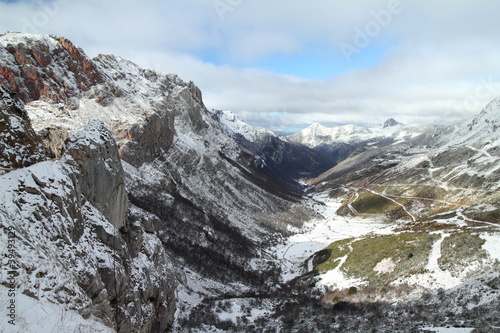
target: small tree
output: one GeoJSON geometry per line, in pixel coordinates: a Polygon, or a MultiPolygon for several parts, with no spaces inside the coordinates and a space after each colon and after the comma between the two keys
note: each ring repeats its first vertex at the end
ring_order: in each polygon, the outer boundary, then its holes
{"type": "Polygon", "coordinates": [[[347,292],[349,296],[354,295],[358,292],[356,287],[350,287],[347,292]]]}

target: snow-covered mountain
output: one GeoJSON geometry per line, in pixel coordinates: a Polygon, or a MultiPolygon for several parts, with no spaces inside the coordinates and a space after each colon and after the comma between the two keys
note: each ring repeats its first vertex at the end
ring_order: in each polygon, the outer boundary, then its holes
{"type": "MultiPolygon", "coordinates": [[[[36,332],[45,330],[123,332],[314,331],[418,331],[426,327],[462,325],[488,330],[500,325],[498,321],[499,287],[498,261],[499,100],[495,100],[476,117],[456,126],[436,127],[417,137],[424,130],[418,126],[404,126],[391,119],[379,128],[346,127],[328,130],[317,124],[308,135],[309,141],[336,138],[313,149],[264,129],[254,129],[231,113],[206,109],[200,89],[174,75],[165,75],[144,69],[118,56],[100,55],[92,60],[67,39],[51,36],[8,33],[0,36],[0,244],[5,244],[0,279],[0,303],[4,308],[12,288],[17,294],[17,331],[36,332]],[[312,179],[308,188],[297,181],[312,179]]],[[[0,329],[12,329],[4,315],[0,315],[0,329]]]]}
{"type": "Polygon", "coordinates": [[[451,126],[446,126],[438,127],[427,133],[420,139],[417,142],[422,145],[435,148],[444,146],[475,145],[490,144],[492,148],[497,147],[499,144],[496,140],[499,135],[500,127],[500,97],[490,102],[480,113],[470,119],[463,121],[451,126]]]}
{"type": "Polygon", "coordinates": [[[404,125],[391,118],[385,122],[382,126],[376,127],[364,127],[353,125],[346,125],[332,128],[328,128],[320,124],[316,123],[299,132],[286,137],[288,141],[300,143],[312,148],[316,147],[322,144],[343,143],[349,144],[363,142],[371,143],[373,145],[380,141],[387,139],[391,139],[396,142],[413,138],[430,130],[434,126],[426,125],[404,125]]]}
{"type": "MultiPolygon", "coordinates": [[[[500,141],[499,125],[500,121],[500,97],[491,102],[477,115],[472,118],[453,125],[436,127],[429,131],[412,139],[396,145],[379,147],[348,158],[320,176],[314,181],[323,181],[329,179],[339,179],[360,170],[372,174],[371,179],[384,183],[395,182],[403,178],[405,183],[431,184],[444,190],[442,195],[452,195],[464,199],[471,194],[464,190],[456,192],[449,189],[470,189],[478,194],[485,190],[492,191],[498,191],[498,180],[500,176],[500,157],[499,153],[500,141]]],[[[369,182],[368,177],[363,180],[369,182]]]]}
{"type": "Polygon", "coordinates": [[[296,181],[310,178],[314,174],[318,175],[332,166],[336,164],[335,160],[317,151],[300,144],[289,142],[274,131],[262,128],[256,128],[245,123],[233,113],[226,111],[212,110],[214,119],[221,123],[223,130],[237,142],[246,154],[253,162],[261,171],[268,174],[273,179],[277,179],[295,187],[296,181]]]}
{"type": "Polygon", "coordinates": [[[367,128],[360,127],[355,125],[348,125],[332,128],[328,128],[318,123],[314,123],[305,129],[297,133],[287,136],[287,139],[292,142],[300,143],[312,148],[316,147],[322,143],[330,143],[336,141],[340,141],[344,142],[357,139],[359,137],[371,133],[371,131],[367,128]]]}
{"type": "Polygon", "coordinates": [[[277,133],[271,130],[264,128],[256,128],[246,123],[230,111],[214,111],[220,122],[230,131],[236,134],[240,134],[247,140],[251,142],[256,142],[261,141],[267,136],[273,136],[277,137],[279,135],[277,133]]]}
{"type": "Polygon", "coordinates": [[[382,128],[386,128],[395,126],[400,125],[402,124],[400,123],[394,119],[392,118],[388,118],[390,119],[386,120],[382,126],[382,128]]]}
{"type": "MultiPolygon", "coordinates": [[[[226,125],[204,106],[201,91],[191,82],[187,84],[175,75],[164,75],[140,68],[127,60],[111,55],[101,55],[92,59],[66,39],[53,36],[8,33],[0,36],[0,83],[6,90],[2,90],[4,122],[3,135],[2,167],[6,173],[0,180],[3,189],[9,189],[2,198],[2,206],[16,207],[25,195],[34,196],[25,212],[34,225],[45,225],[48,231],[51,227],[43,207],[60,206],[61,215],[53,215],[59,224],[51,226],[60,231],[37,234],[40,242],[50,244],[46,247],[21,247],[26,258],[55,258],[47,263],[47,270],[57,267],[70,267],[63,279],[48,283],[47,273],[32,269],[28,261],[20,261],[20,277],[17,286],[21,292],[58,303],[73,295],[81,303],[70,303],[70,308],[85,314],[91,313],[118,331],[163,331],[172,324],[175,300],[170,298],[176,279],[182,282],[181,291],[191,294],[197,287],[183,277],[186,273],[197,276],[208,284],[221,285],[220,289],[199,291],[206,296],[234,289],[264,287],[261,282],[266,272],[247,263],[262,256],[260,246],[273,238],[273,232],[286,232],[288,220],[294,220],[299,198],[298,185],[292,186],[293,179],[283,180],[272,178],[272,174],[287,168],[286,160],[271,152],[261,157],[262,149],[251,151],[237,142],[226,125]],[[90,236],[72,238],[72,225],[77,225],[67,210],[86,215],[76,229],[90,236]],[[106,172],[117,169],[123,170],[122,182],[113,182],[106,172]],[[56,250],[58,238],[71,240],[59,255],[56,250]],[[141,291],[129,281],[150,286],[140,297],[132,293],[141,291]],[[116,155],[112,161],[108,155],[110,140],[116,143],[116,155]],[[81,255],[86,255],[93,264],[72,262],[81,255]],[[115,280],[109,265],[113,265],[124,280],[115,280]],[[102,230],[102,240],[93,240],[95,228],[102,230]],[[80,141],[79,149],[70,148],[66,142],[80,141]],[[90,276],[80,273],[84,266],[91,270],[90,276]],[[154,272],[166,269],[160,280],[154,272]],[[56,158],[56,162],[39,162],[49,157],[56,158]],[[85,200],[74,204],[60,199],[77,200],[85,200]],[[119,188],[120,197],[108,191],[119,188]],[[175,270],[167,257],[178,263],[175,270]],[[58,282],[65,283],[62,294],[58,282]],[[89,252],[91,248],[99,249],[99,253],[89,252]],[[67,190],[62,184],[74,184],[67,190]],[[46,156],[41,142],[49,151],[46,156]],[[82,168],[78,173],[70,168],[82,168]],[[145,273],[148,266],[156,267],[145,273]],[[35,288],[44,288],[43,294],[35,288]],[[142,312],[145,318],[136,318],[142,312]]],[[[2,239],[6,241],[8,224],[19,210],[2,211],[2,239]]],[[[179,301],[186,314],[203,298],[196,296],[179,301]]],[[[34,238],[35,231],[18,224],[19,233],[34,238]]],[[[2,284],[8,277],[2,274],[2,284]]]]}
{"type": "MultiPolygon", "coordinates": [[[[451,126],[442,126],[409,140],[364,151],[350,156],[325,173],[310,181],[316,191],[323,191],[333,202],[336,213],[347,218],[349,228],[333,223],[328,232],[350,234],[334,241],[309,259],[310,268],[317,274],[315,279],[306,279],[305,284],[316,282],[326,291],[323,299],[328,302],[350,299],[361,302],[379,299],[373,306],[384,306],[386,299],[391,304],[395,295],[403,309],[415,312],[419,318],[428,317],[422,307],[434,310],[434,326],[447,327],[452,322],[469,322],[470,330],[495,331],[499,321],[486,319],[498,316],[500,296],[496,289],[500,280],[500,206],[498,198],[500,187],[500,137],[499,126],[500,105],[498,97],[485,107],[476,117],[451,126]],[[364,237],[355,237],[356,229],[365,226],[367,222],[383,224],[364,237]],[[414,299],[408,303],[401,303],[401,298],[414,299]]],[[[403,314],[405,325],[399,324],[398,315],[387,314],[387,323],[377,323],[378,327],[391,326],[391,331],[419,332],[418,319],[403,314]]],[[[353,331],[361,331],[374,323],[371,319],[362,316],[366,322],[351,326],[353,331]]],[[[366,307],[349,306],[350,313],[374,313],[366,307]]],[[[313,312],[295,311],[294,316],[308,317],[313,312]]],[[[319,315],[318,321],[329,315],[319,315]]]]}

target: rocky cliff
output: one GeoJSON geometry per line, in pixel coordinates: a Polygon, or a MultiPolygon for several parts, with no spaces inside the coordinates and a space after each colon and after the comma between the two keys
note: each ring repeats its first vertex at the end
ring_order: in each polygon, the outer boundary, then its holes
{"type": "Polygon", "coordinates": [[[0,121],[0,149],[2,152],[0,159],[0,173],[4,173],[10,170],[28,166],[45,159],[46,152],[40,138],[31,127],[31,123],[22,103],[15,97],[15,93],[11,91],[7,91],[4,87],[0,86],[0,107],[2,110],[0,121]]]}
{"type": "MultiPolygon", "coordinates": [[[[16,273],[16,286],[19,292],[39,300],[45,300],[57,304],[65,304],[67,309],[77,310],[84,318],[96,318],[106,325],[122,332],[163,332],[172,324],[175,307],[174,293],[176,284],[174,269],[156,233],[146,230],[139,221],[131,221],[124,184],[124,174],[118,154],[118,149],[110,132],[98,121],[93,121],[71,136],[63,147],[61,159],[57,162],[32,160],[29,166],[17,167],[17,160],[6,167],[17,169],[0,176],[2,209],[0,209],[0,237],[5,245],[11,235],[15,235],[15,264],[11,267],[16,273]]],[[[28,142],[24,137],[1,142],[9,148],[24,147],[20,152],[30,152],[40,147],[41,140],[35,135],[25,117],[15,124],[24,128],[31,138],[28,142]]],[[[15,112],[25,112],[20,101],[3,96],[1,110],[2,116],[7,117],[15,104],[15,112]]],[[[8,160],[10,149],[2,150],[3,161],[8,160]]],[[[2,274],[1,285],[9,285],[6,280],[7,276],[2,274]]],[[[7,266],[6,258],[2,256],[2,267],[7,266]]],[[[40,151],[32,156],[42,156],[40,151]]]]}

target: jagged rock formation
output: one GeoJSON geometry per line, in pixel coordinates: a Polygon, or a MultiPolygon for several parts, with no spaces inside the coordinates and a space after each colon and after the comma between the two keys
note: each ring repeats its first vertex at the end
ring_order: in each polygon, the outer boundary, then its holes
{"type": "Polygon", "coordinates": [[[101,118],[120,140],[120,156],[135,165],[158,157],[162,149],[167,149],[173,142],[173,115],[166,106],[167,90],[176,84],[177,77],[160,76],[151,71],[144,70],[125,60],[114,56],[102,55],[93,60],[87,57],[83,51],[75,46],[68,39],[52,36],[28,35],[8,33],[0,37],[2,63],[0,70],[0,84],[12,90],[26,103],[38,101],[37,107],[45,107],[50,115],[45,114],[42,118],[46,126],[37,126],[36,119],[34,126],[40,130],[46,144],[56,157],[60,157],[60,149],[69,132],[73,132],[78,126],[93,118],[92,113],[102,111],[101,118]],[[121,114],[116,111],[123,106],[116,102],[117,98],[126,96],[131,99],[140,92],[149,95],[121,114]],[[96,104],[88,106],[93,109],[81,112],[82,96],[96,104]],[[80,119],[69,116],[76,110],[80,119]],[[153,107],[156,112],[148,112],[148,106],[153,107]],[[146,98],[154,94],[156,98],[146,98]]]}
{"type": "Polygon", "coordinates": [[[0,157],[0,174],[15,169],[28,166],[45,159],[45,151],[41,139],[35,133],[31,126],[30,120],[21,102],[14,98],[15,93],[6,91],[4,87],[0,86],[0,107],[2,110],[0,121],[0,149],[3,153],[0,157]]]}
{"type": "Polygon", "coordinates": [[[79,185],[82,195],[88,199],[106,218],[115,228],[120,229],[125,227],[126,215],[128,208],[127,194],[125,190],[124,173],[119,157],[114,138],[101,121],[92,121],[85,127],[85,131],[78,132],[71,136],[66,142],[63,148],[63,161],[76,167],[80,172],[75,174],[75,183],[79,185]]]}
{"type": "Polygon", "coordinates": [[[15,91],[24,103],[41,99],[57,103],[65,103],[69,107],[75,108],[72,98],[78,97],[81,91],[88,91],[92,86],[103,82],[103,78],[92,61],[85,56],[82,50],[78,48],[67,39],[53,36],[16,36],[14,40],[9,40],[10,34],[5,34],[3,38],[5,49],[2,48],[2,64],[0,68],[1,84],[15,91]],[[21,44],[18,38],[23,39],[21,44]]]}
{"type": "MultiPolygon", "coordinates": [[[[111,135],[101,122],[94,121],[70,137],[63,149],[62,158],[56,162],[44,161],[0,176],[2,187],[0,217],[0,238],[3,244],[7,244],[8,234],[14,233],[16,241],[15,269],[17,273],[16,282],[19,291],[34,298],[48,300],[57,304],[66,304],[68,308],[76,310],[86,318],[90,317],[97,318],[106,325],[122,332],[163,332],[172,324],[175,307],[175,274],[171,263],[156,233],[151,231],[147,232],[140,221],[131,223],[128,216],[128,202],[124,188],[124,173],[119,159],[117,146],[111,135]]],[[[26,143],[27,147],[42,141],[34,135],[34,141],[26,143]]],[[[2,116],[9,112],[9,108],[1,107],[2,116]]],[[[23,119],[22,125],[29,130],[29,123],[23,119]]],[[[2,266],[7,265],[6,258],[2,257],[2,266]]],[[[5,285],[6,276],[2,275],[1,283],[5,285]]]]}
{"type": "Polygon", "coordinates": [[[389,118],[391,119],[386,120],[382,126],[382,128],[394,127],[395,126],[400,125],[400,123],[394,119],[393,118],[389,118]]]}

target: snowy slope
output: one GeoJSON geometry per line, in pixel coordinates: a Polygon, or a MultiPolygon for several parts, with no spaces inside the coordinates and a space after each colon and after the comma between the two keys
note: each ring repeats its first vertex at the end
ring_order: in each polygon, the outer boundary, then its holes
{"type": "Polygon", "coordinates": [[[437,148],[441,146],[478,145],[489,145],[487,149],[498,147],[499,142],[497,140],[499,136],[500,124],[500,97],[493,100],[478,114],[470,119],[462,121],[454,125],[438,128],[422,137],[416,144],[427,145],[428,147],[437,148]]]}
{"type": "MultiPolygon", "coordinates": [[[[252,128],[229,112],[209,111],[204,105],[201,92],[192,82],[186,83],[175,75],[165,75],[144,69],[118,56],[101,55],[92,60],[68,41],[58,37],[6,34],[0,36],[1,70],[0,83],[24,101],[34,128],[52,152],[54,160],[23,167],[0,175],[0,200],[6,211],[0,211],[2,245],[8,242],[8,227],[15,226],[19,236],[18,246],[20,270],[17,286],[20,293],[39,300],[23,300],[35,307],[34,315],[46,308],[70,318],[78,326],[81,318],[59,309],[77,312],[90,320],[80,326],[101,329],[100,322],[126,333],[135,329],[166,331],[172,323],[175,307],[174,290],[177,281],[183,285],[178,289],[179,311],[175,314],[177,330],[214,331],[226,326],[210,326],[206,318],[227,319],[236,326],[238,319],[233,313],[249,313],[250,322],[258,325],[262,317],[271,318],[269,306],[249,308],[253,304],[252,297],[267,293],[270,302],[287,302],[289,286],[280,284],[312,268],[311,254],[333,241],[349,237],[364,238],[366,233],[385,235],[421,216],[427,207],[440,208],[446,200],[460,200],[479,188],[488,194],[477,200],[495,199],[498,183],[497,102],[474,119],[460,126],[438,129],[410,144],[407,140],[423,132],[425,127],[400,125],[392,121],[381,127],[364,129],[353,125],[329,130],[316,123],[303,138],[311,147],[324,140],[335,140],[347,144],[359,142],[370,149],[370,154],[348,163],[357,173],[350,173],[341,181],[357,183],[356,194],[372,184],[391,187],[369,188],[386,199],[403,183],[408,186],[390,199],[413,202],[402,210],[404,216],[398,225],[387,224],[386,219],[354,220],[334,215],[341,203],[330,198],[330,192],[313,198],[316,206],[301,202],[297,181],[334,164],[318,152],[293,142],[285,142],[272,131],[252,128]],[[450,196],[423,203],[410,198],[411,183],[419,182],[450,190],[450,196]],[[233,296],[230,306],[216,314],[218,299],[233,296]],[[278,241],[291,232],[296,234],[277,245],[278,241]],[[386,144],[386,150],[377,150],[378,141],[386,144]],[[399,141],[404,145],[389,145],[399,141]],[[172,259],[180,269],[174,269],[172,259]]],[[[466,274],[441,283],[442,272],[436,268],[439,246],[452,234],[441,232],[418,282],[404,276],[398,284],[414,283],[424,288],[459,287],[466,274]]],[[[334,272],[322,277],[321,285],[331,287],[363,286],[363,282],[334,272]]],[[[490,231],[481,234],[487,256],[483,263],[485,267],[498,257],[498,236],[490,231]]],[[[467,220],[465,206],[455,211],[453,227],[477,222],[467,220]]],[[[376,272],[384,273],[399,262],[388,257],[375,264],[376,272]]],[[[495,200],[476,207],[495,213],[495,200]]],[[[67,321],[54,319],[54,324],[74,328],[67,321]]],[[[327,176],[317,183],[328,189],[327,176]]],[[[23,118],[13,116],[12,129],[23,118]]],[[[45,322],[40,329],[52,329],[51,323],[45,322]]],[[[475,267],[472,262],[463,272],[468,273],[475,267]]]]}
{"type": "Polygon", "coordinates": [[[117,331],[104,325],[95,318],[85,318],[76,311],[68,309],[66,306],[52,303],[42,300],[38,300],[27,296],[23,294],[16,294],[16,298],[9,298],[9,291],[5,286],[0,286],[0,305],[2,309],[6,309],[10,304],[10,299],[15,299],[15,304],[16,312],[14,320],[9,317],[0,316],[0,327],[3,333],[50,333],[54,332],[81,333],[113,333],[117,331]]]}
{"type": "MultiPolygon", "coordinates": [[[[423,293],[438,296],[440,304],[456,313],[458,318],[481,307],[491,314],[497,313],[498,295],[494,286],[490,289],[490,281],[498,281],[500,246],[498,192],[500,188],[500,99],[496,98],[476,116],[455,125],[438,127],[427,133],[402,143],[370,150],[347,159],[313,181],[317,188],[326,190],[343,201],[338,213],[349,217],[350,221],[361,219],[367,223],[374,219],[384,217],[390,222],[385,225],[394,229],[390,236],[381,235],[384,229],[380,228],[371,234],[332,244],[328,247],[339,257],[333,257],[327,269],[319,275],[319,286],[332,292],[331,299],[348,297],[347,288],[355,286],[359,292],[353,299],[388,299],[399,302],[404,299],[419,299],[423,293]],[[417,251],[412,250],[410,255],[398,257],[402,251],[419,243],[419,237],[425,240],[417,251]],[[489,290],[487,295],[475,296],[473,290],[489,290]],[[418,255],[424,256],[409,266],[405,266],[418,255]],[[385,284],[382,293],[377,285],[381,280],[385,284]],[[400,243],[399,247],[385,252],[396,243],[400,243]],[[359,258],[374,257],[366,262],[359,258]],[[412,240],[405,244],[405,237],[412,240]],[[438,293],[440,289],[445,290],[444,294],[438,293]]],[[[341,233],[343,217],[334,216],[330,222],[341,233]]],[[[345,236],[337,235],[338,239],[350,237],[347,231],[345,236]]]]}
{"type": "Polygon", "coordinates": [[[394,173],[407,174],[416,169],[424,166],[422,178],[447,190],[462,188],[468,188],[497,191],[500,187],[499,183],[500,173],[500,97],[490,103],[477,115],[469,120],[464,121],[455,125],[439,128],[414,140],[405,151],[412,154],[403,159],[403,163],[394,169],[394,173]]]}
{"type": "Polygon", "coordinates": [[[247,140],[251,142],[258,142],[262,140],[265,136],[273,136],[278,137],[277,133],[271,130],[263,128],[256,128],[244,122],[238,117],[233,113],[229,111],[214,111],[215,115],[219,120],[227,129],[235,134],[240,134],[247,140]]]}
{"type": "Polygon", "coordinates": [[[500,118],[500,102],[498,97],[490,103],[480,112],[472,118],[453,125],[435,127],[431,130],[417,137],[399,144],[369,150],[355,156],[351,156],[317,178],[313,182],[320,182],[330,179],[346,177],[360,171],[371,175],[369,182],[399,184],[417,184],[438,187],[454,200],[466,199],[470,202],[484,197],[484,191],[495,191],[499,190],[500,168],[500,133],[499,128],[500,118]]]}

